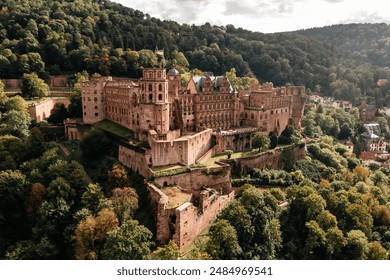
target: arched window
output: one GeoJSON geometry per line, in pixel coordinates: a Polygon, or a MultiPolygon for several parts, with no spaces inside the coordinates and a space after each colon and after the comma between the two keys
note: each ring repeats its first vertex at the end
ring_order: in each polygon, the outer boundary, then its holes
{"type": "Polygon", "coordinates": [[[162,91],[162,84],[159,84],[159,91],[162,91]]]}

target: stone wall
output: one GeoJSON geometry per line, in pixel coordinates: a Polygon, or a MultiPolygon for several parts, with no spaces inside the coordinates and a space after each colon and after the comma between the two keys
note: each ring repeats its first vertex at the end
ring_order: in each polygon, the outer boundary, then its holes
{"type": "Polygon", "coordinates": [[[211,149],[212,145],[212,129],[208,129],[203,131],[196,134],[187,136],[183,136],[172,141],[159,140],[151,142],[152,150],[153,150],[152,159],[153,166],[161,166],[179,163],[179,162],[190,165],[194,163],[204,155],[207,151],[211,149]]]}
{"type": "Polygon", "coordinates": [[[61,98],[57,99],[48,99],[40,101],[38,101],[35,103],[29,105],[28,108],[29,113],[31,118],[39,122],[49,117],[53,108],[55,104],[59,103],[63,103],[66,107],[68,106],[70,102],[69,99],[65,98],[61,98]]]}
{"type": "Polygon", "coordinates": [[[9,90],[19,90],[21,87],[21,79],[2,79],[3,84],[6,91],[9,90]]]}
{"type": "Polygon", "coordinates": [[[148,183],[147,184],[151,203],[156,223],[156,239],[159,244],[167,244],[171,238],[174,240],[181,250],[183,250],[185,246],[189,244],[200,234],[205,230],[210,223],[226,205],[230,201],[234,198],[234,191],[232,190],[226,195],[219,196],[217,192],[210,190],[203,191],[204,196],[200,203],[200,206],[196,207],[192,202],[186,202],[176,208],[168,208],[169,197],[152,184],[148,183]]]}
{"type": "Polygon", "coordinates": [[[123,144],[119,144],[118,159],[122,164],[130,168],[134,171],[138,173],[146,178],[151,178],[153,174],[149,167],[148,168],[147,158],[150,158],[150,154],[148,154],[148,150],[143,150],[137,151],[126,146],[126,143],[121,143],[123,144]]]}
{"type": "Polygon", "coordinates": [[[174,220],[175,214],[175,209],[168,209],[167,206],[168,202],[168,198],[165,194],[152,184],[147,183],[147,187],[149,192],[150,202],[153,208],[156,225],[156,240],[161,244],[167,244],[171,238],[171,232],[172,226],[170,226],[170,220],[174,220]]]}
{"type": "MultiPolygon", "coordinates": [[[[262,169],[266,168],[271,169],[282,169],[284,165],[281,155],[282,155],[283,148],[278,148],[278,149],[250,157],[242,158],[238,159],[239,163],[241,164],[242,170],[245,173],[248,168],[253,169],[253,168],[262,169]]],[[[300,160],[305,158],[306,154],[305,147],[301,147],[298,145],[293,148],[293,152],[295,159],[295,161],[300,160]]],[[[232,160],[228,161],[232,163],[232,160]]]]}
{"type": "Polygon", "coordinates": [[[69,118],[64,121],[65,129],[65,136],[67,140],[77,140],[81,141],[84,137],[84,136],[90,129],[90,125],[87,125],[83,123],[81,119],[69,119],[69,118]]]}
{"type": "Polygon", "coordinates": [[[63,88],[70,87],[70,83],[68,77],[65,75],[51,75],[50,77],[50,81],[49,86],[52,88],[63,88]]]}
{"type": "Polygon", "coordinates": [[[231,186],[230,165],[223,165],[223,166],[211,168],[204,168],[194,169],[189,172],[184,173],[170,176],[155,178],[155,182],[162,186],[171,185],[179,185],[181,188],[190,193],[201,190],[202,188],[209,187],[215,189],[220,190],[222,194],[229,194],[232,188],[231,186]]]}
{"type": "Polygon", "coordinates": [[[234,191],[232,191],[227,195],[223,196],[213,195],[207,198],[203,203],[203,211],[197,207],[196,207],[191,203],[185,203],[179,207],[175,209],[176,222],[175,233],[173,236],[173,240],[174,240],[181,250],[183,250],[185,246],[193,242],[196,237],[202,233],[217,215],[226,205],[229,202],[234,198],[234,191]]]}

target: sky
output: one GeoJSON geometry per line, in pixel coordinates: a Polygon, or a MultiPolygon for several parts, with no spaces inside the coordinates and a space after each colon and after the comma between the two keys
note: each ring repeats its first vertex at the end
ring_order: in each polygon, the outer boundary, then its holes
{"type": "Polygon", "coordinates": [[[388,8],[388,0],[162,0],[112,0],[125,6],[139,10],[152,16],[164,20],[173,20],[182,23],[201,25],[207,22],[213,25],[224,26],[231,24],[237,28],[241,27],[248,30],[268,33],[299,30],[315,27],[321,27],[334,24],[355,23],[379,23],[384,22],[390,25],[390,11],[388,8]]]}

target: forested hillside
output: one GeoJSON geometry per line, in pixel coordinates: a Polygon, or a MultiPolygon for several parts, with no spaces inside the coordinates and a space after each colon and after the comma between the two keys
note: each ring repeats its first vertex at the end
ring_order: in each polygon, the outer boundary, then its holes
{"type": "Polygon", "coordinates": [[[334,25],[321,28],[314,28],[300,31],[296,33],[309,37],[315,38],[321,41],[326,42],[342,50],[351,54],[353,58],[361,60],[382,67],[390,67],[390,25],[383,23],[379,24],[358,24],[334,25]]]}
{"type": "Polygon", "coordinates": [[[381,78],[390,78],[390,71],[354,60],[335,48],[298,34],[283,33],[273,34],[265,34],[247,31],[230,25],[224,27],[208,25],[194,26],[153,18],[146,14],[109,1],[81,0],[56,1],[40,0],[31,1],[5,0],[0,3],[0,78],[21,77],[23,73],[36,72],[44,79],[49,74],[72,73],[84,70],[105,75],[125,76],[136,77],[140,67],[169,66],[173,63],[183,67],[182,71],[189,71],[195,68],[221,75],[235,67],[238,76],[251,75],[263,81],[270,81],[279,86],[287,84],[304,85],[310,89],[328,95],[357,101],[364,95],[375,97],[382,105],[387,103],[386,96],[387,88],[378,89],[375,82],[381,78]],[[164,50],[164,59],[159,59],[153,54],[156,47],[164,50]]]}

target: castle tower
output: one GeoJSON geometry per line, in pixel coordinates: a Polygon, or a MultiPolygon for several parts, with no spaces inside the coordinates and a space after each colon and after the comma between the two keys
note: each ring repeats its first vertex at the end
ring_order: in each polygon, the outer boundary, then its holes
{"type": "Polygon", "coordinates": [[[140,82],[141,92],[141,101],[143,104],[144,123],[140,126],[145,130],[155,129],[158,134],[166,134],[169,130],[169,111],[168,88],[168,82],[165,69],[147,68],[143,70],[143,78],[140,82]]]}
{"type": "Polygon", "coordinates": [[[168,82],[168,91],[169,101],[172,102],[172,100],[174,97],[178,97],[181,87],[181,74],[174,68],[173,68],[169,70],[167,74],[168,82]]]}
{"type": "Polygon", "coordinates": [[[291,105],[291,118],[293,122],[294,127],[297,129],[301,129],[301,121],[303,116],[304,108],[306,103],[305,92],[305,87],[303,86],[298,86],[294,87],[291,87],[292,100],[291,105]]]}
{"type": "Polygon", "coordinates": [[[83,110],[83,123],[91,124],[102,120],[106,118],[105,111],[105,99],[104,90],[105,86],[108,82],[112,81],[112,77],[94,77],[89,81],[82,83],[81,93],[83,110]]]}

